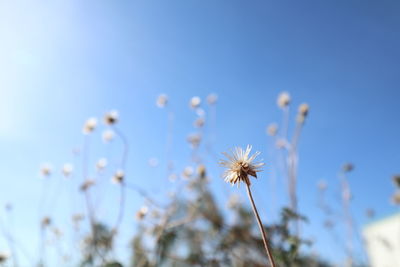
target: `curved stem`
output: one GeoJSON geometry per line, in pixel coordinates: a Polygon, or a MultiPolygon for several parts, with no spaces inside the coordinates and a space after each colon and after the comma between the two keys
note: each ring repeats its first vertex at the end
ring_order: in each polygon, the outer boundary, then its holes
{"type": "Polygon", "coordinates": [[[121,160],[121,168],[124,169],[125,169],[126,162],[128,157],[129,149],[129,144],[127,139],[123,133],[115,126],[114,125],[113,129],[115,132],[121,139],[123,143],[123,152],[121,160]]]}
{"type": "Polygon", "coordinates": [[[117,231],[122,221],[124,214],[125,198],[125,185],[124,181],[122,181],[120,187],[120,206],[116,223],[114,227],[114,230],[117,231]]]}
{"type": "Polygon", "coordinates": [[[257,220],[260,231],[261,232],[264,245],[266,252],[272,267],[274,267],[276,266],[273,258],[272,252],[267,240],[267,236],[265,230],[263,226],[260,218],[255,204],[253,199],[250,187],[250,185],[246,183],[247,188],[247,192],[253,209],[255,216],[257,220]]]}

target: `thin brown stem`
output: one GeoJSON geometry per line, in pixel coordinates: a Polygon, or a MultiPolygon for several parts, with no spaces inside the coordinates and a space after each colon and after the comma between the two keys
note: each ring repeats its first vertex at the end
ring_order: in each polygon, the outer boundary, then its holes
{"type": "Polygon", "coordinates": [[[264,245],[267,255],[272,267],[274,267],[276,266],[273,258],[272,252],[267,240],[267,236],[264,228],[260,218],[255,204],[253,199],[250,187],[250,185],[246,183],[247,188],[247,192],[253,209],[255,216],[257,220],[260,231],[261,232],[264,245]]]}

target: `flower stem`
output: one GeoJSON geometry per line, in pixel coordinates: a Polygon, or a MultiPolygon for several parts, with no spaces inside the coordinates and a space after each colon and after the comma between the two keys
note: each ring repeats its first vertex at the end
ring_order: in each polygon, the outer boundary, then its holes
{"type": "Polygon", "coordinates": [[[266,252],[272,267],[274,267],[276,266],[273,258],[271,248],[270,248],[268,243],[266,234],[265,230],[263,226],[260,218],[255,204],[253,199],[250,187],[250,185],[246,183],[247,189],[247,191],[255,216],[257,220],[260,231],[261,232],[264,245],[266,252]]]}

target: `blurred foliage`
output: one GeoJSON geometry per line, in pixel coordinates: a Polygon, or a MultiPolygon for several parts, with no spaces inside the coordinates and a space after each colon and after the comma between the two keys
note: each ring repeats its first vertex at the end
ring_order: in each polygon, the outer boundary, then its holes
{"type": "MultiPolygon", "coordinates": [[[[268,261],[252,210],[238,201],[231,200],[228,208],[223,211],[217,204],[213,195],[208,187],[208,181],[204,171],[197,177],[187,182],[186,187],[188,194],[181,194],[174,196],[168,205],[162,210],[157,209],[157,218],[147,217],[140,222],[140,229],[132,240],[132,255],[131,266],[139,267],[162,266],[228,266],[247,267],[268,266],[268,261]],[[234,219],[228,222],[231,215],[234,219]]],[[[292,234],[289,228],[290,223],[294,220],[308,221],[305,217],[292,211],[288,208],[283,208],[278,222],[264,226],[273,246],[273,253],[278,266],[295,266],[326,267],[331,266],[314,256],[308,256],[301,253],[303,246],[310,246],[311,242],[298,237],[292,234]]]]}

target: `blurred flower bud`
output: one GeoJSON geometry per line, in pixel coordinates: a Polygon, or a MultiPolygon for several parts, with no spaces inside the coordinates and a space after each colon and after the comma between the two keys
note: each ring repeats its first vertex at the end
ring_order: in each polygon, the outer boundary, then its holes
{"type": "Polygon", "coordinates": [[[101,158],[97,161],[96,166],[97,170],[102,170],[106,167],[108,163],[106,158],[101,158]]]}
{"type": "Polygon", "coordinates": [[[137,212],[136,214],[136,218],[139,222],[140,221],[144,219],[148,212],[148,207],[146,206],[141,207],[137,212]]]}
{"type": "Polygon", "coordinates": [[[157,107],[162,108],[163,108],[167,105],[168,101],[168,96],[164,94],[162,94],[158,96],[156,103],[157,107]]]}
{"type": "Polygon", "coordinates": [[[200,117],[204,117],[205,116],[205,112],[204,109],[200,108],[196,108],[196,114],[200,117]]]}
{"type": "Polygon", "coordinates": [[[191,134],[187,137],[187,141],[189,142],[192,147],[193,148],[197,148],[199,146],[202,139],[201,135],[196,133],[195,134],[191,134]]]}
{"type": "Polygon", "coordinates": [[[297,117],[296,116],[297,123],[302,124],[304,123],[309,111],[309,107],[308,104],[304,103],[299,106],[297,117]]]}
{"type": "Polygon", "coordinates": [[[276,135],[278,131],[278,127],[276,123],[272,123],[267,126],[267,131],[266,131],[269,136],[276,136],[276,135]]]}
{"type": "Polygon", "coordinates": [[[112,110],[110,111],[105,114],[103,119],[105,124],[108,125],[112,125],[116,123],[117,123],[119,116],[119,115],[118,111],[114,110],[112,110]]]}
{"type": "Polygon", "coordinates": [[[190,166],[186,166],[188,167],[185,167],[182,173],[182,178],[185,179],[190,179],[192,176],[194,172],[193,168],[190,166]]]}
{"type": "Polygon", "coordinates": [[[205,119],[202,117],[197,118],[194,122],[194,127],[200,128],[204,126],[205,122],[205,119]]]}
{"type": "Polygon", "coordinates": [[[213,105],[216,104],[216,103],[218,99],[218,95],[214,93],[210,94],[207,97],[207,101],[209,105],[213,105]]]}
{"type": "Polygon", "coordinates": [[[281,92],[283,93],[280,93],[278,97],[277,102],[278,107],[283,108],[287,107],[290,103],[290,97],[289,93],[285,92],[281,92]]]}
{"type": "Polygon", "coordinates": [[[398,191],[394,193],[392,197],[392,204],[396,205],[400,205],[400,191],[398,191]]]}
{"type": "Polygon", "coordinates": [[[41,224],[42,228],[44,228],[50,225],[51,223],[51,218],[47,216],[46,216],[42,218],[41,224]]]}
{"type": "Polygon", "coordinates": [[[370,219],[374,217],[375,215],[375,211],[374,210],[369,208],[369,209],[366,210],[366,217],[370,219]]]}
{"type": "Polygon", "coordinates": [[[95,181],[92,179],[87,179],[86,181],[81,184],[80,189],[83,192],[87,191],[87,190],[95,184],[95,181]]]}
{"type": "Polygon", "coordinates": [[[97,119],[93,117],[91,118],[89,118],[85,123],[83,128],[83,132],[84,134],[88,134],[92,133],[95,129],[97,125],[97,119]]]}
{"type": "Polygon", "coordinates": [[[149,166],[152,167],[157,167],[159,163],[158,159],[156,158],[150,158],[148,162],[149,166]]]}
{"type": "Polygon", "coordinates": [[[298,109],[299,116],[300,115],[301,115],[305,117],[307,117],[307,116],[309,112],[309,105],[306,103],[304,103],[300,105],[298,109]]]}
{"type": "Polygon", "coordinates": [[[200,106],[201,102],[201,101],[200,97],[196,96],[195,96],[193,97],[192,97],[189,103],[189,106],[194,109],[198,108],[200,106]]]}
{"type": "Polygon", "coordinates": [[[201,164],[200,164],[197,169],[197,173],[199,176],[199,177],[204,179],[205,177],[206,179],[206,169],[205,165],[201,164]]]}
{"type": "Polygon", "coordinates": [[[42,177],[45,178],[50,176],[52,171],[52,168],[50,164],[46,163],[44,163],[41,167],[40,172],[42,177]]]}
{"type": "Polygon", "coordinates": [[[122,184],[124,180],[124,175],[125,177],[124,171],[120,170],[117,170],[112,178],[112,182],[116,184],[122,184]]]}
{"type": "Polygon", "coordinates": [[[63,166],[62,170],[62,174],[67,178],[68,177],[72,174],[73,170],[73,165],[69,163],[65,163],[63,166]]]}
{"type": "Polygon", "coordinates": [[[400,175],[398,174],[399,175],[394,175],[393,177],[393,181],[395,185],[399,190],[400,188],[400,175]]]}
{"type": "Polygon", "coordinates": [[[351,163],[348,163],[344,164],[342,168],[344,173],[350,172],[354,169],[354,165],[351,163]]]}
{"type": "Polygon", "coordinates": [[[108,143],[112,141],[114,137],[114,131],[110,130],[112,129],[108,129],[104,131],[103,131],[102,135],[102,139],[104,143],[108,143]]]}
{"type": "Polygon", "coordinates": [[[6,262],[9,258],[10,257],[9,253],[5,252],[0,252],[0,264],[2,264],[6,262]]]}
{"type": "Polygon", "coordinates": [[[175,182],[177,180],[178,176],[177,174],[173,173],[169,175],[168,178],[170,182],[175,182]]]}
{"type": "Polygon", "coordinates": [[[322,180],[320,181],[319,181],[317,186],[320,191],[324,191],[326,190],[328,186],[326,182],[327,181],[322,180]]]}

